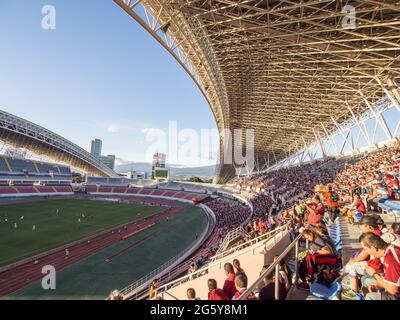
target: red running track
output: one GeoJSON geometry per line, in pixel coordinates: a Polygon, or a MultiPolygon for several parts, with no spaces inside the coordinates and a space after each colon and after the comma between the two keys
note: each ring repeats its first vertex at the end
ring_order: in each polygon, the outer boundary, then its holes
{"type": "MultiPolygon", "coordinates": [[[[169,224],[168,225],[163,227],[159,230],[153,232],[148,235],[142,239],[139,240],[129,245],[125,248],[112,255],[105,259],[108,262],[121,255],[133,248],[137,246],[142,243],[158,234],[159,234],[164,230],[169,228],[176,223],[174,222],[169,224]]],[[[154,225],[153,223],[152,227],[154,225]]]]}
{"type": "Polygon", "coordinates": [[[65,250],[60,250],[47,256],[41,258],[37,265],[33,262],[29,262],[8,270],[4,271],[0,273],[0,297],[8,295],[38,280],[42,279],[44,275],[41,272],[44,265],[51,265],[55,267],[56,271],[59,271],[66,267],[85,259],[120,241],[123,236],[133,232],[135,230],[144,228],[159,221],[161,219],[165,219],[177,215],[183,211],[183,206],[176,205],[165,211],[143,219],[135,221],[125,225],[127,230],[123,227],[117,228],[106,233],[101,234],[96,237],[91,239],[89,244],[86,239],[68,248],[70,253],[67,259],[65,255],[65,250]]]}

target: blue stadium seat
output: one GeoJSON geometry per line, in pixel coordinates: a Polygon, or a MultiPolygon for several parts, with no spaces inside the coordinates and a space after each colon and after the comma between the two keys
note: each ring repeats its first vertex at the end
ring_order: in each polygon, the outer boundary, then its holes
{"type": "Polygon", "coordinates": [[[0,172],[10,172],[8,166],[7,166],[3,157],[0,157],[0,172]]]}
{"type": "Polygon", "coordinates": [[[29,173],[37,173],[36,169],[32,161],[29,161],[21,159],[13,159],[9,158],[8,160],[13,172],[22,172],[26,171],[29,173]]]}
{"type": "Polygon", "coordinates": [[[385,213],[393,215],[396,219],[400,219],[400,203],[395,202],[390,200],[388,200],[383,203],[379,203],[378,205],[382,210],[385,213]]]}

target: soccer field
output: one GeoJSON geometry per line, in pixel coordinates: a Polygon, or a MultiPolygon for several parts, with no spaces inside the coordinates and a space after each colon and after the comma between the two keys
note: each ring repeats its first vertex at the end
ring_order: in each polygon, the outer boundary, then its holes
{"type": "Polygon", "coordinates": [[[114,203],[105,201],[96,201],[80,199],[62,199],[0,206],[0,267],[22,259],[57,247],[99,232],[117,225],[123,224],[149,216],[164,210],[166,208],[114,203]],[[13,228],[16,222],[18,228],[13,228]],[[32,227],[36,226],[35,232],[32,227]]]}
{"type": "Polygon", "coordinates": [[[207,225],[207,219],[202,209],[191,205],[185,205],[183,212],[170,218],[169,222],[162,221],[152,228],[123,241],[116,243],[93,255],[57,272],[56,285],[56,290],[42,290],[41,281],[37,281],[4,298],[5,299],[29,300],[42,299],[56,300],[71,299],[76,300],[89,299],[103,300],[113,289],[120,289],[139,279],[155,269],[191,245],[196,241],[195,234],[201,234],[207,225]],[[123,251],[122,255],[114,256],[114,255],[123,251]],[[115,256],[110,261],[106,259],[115,256]],[[155,232],[154,236],[148,237],[155,232]]]}

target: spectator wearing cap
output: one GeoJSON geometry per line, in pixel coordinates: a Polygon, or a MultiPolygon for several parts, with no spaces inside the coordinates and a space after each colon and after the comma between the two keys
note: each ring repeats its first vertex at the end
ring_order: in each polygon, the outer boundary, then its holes
{"type": "Polygon", "coordinates": [[[366,300],[400,300],[400,248],[386,243],[382,238],[373,233],[369,232],[361,235],[359,240],[363,249],[370,254],[370,255],[383,260],[383,272],[379,272],[369,266],[365,268],[367,275],[363,277],[362,282],[364,287],[370,292],[365,295],[366,300]]]}
{"type": "Polygon", "coordinates": [[[223,290],[225,294],[228,298],[230,300],[233,298],[237,290],[236,291],[235,282],[235,273],[233,265],[230,263],[226,263],[224,266],[225,274],[227,277],[224,283],[223,290]]]}
{"type": "Polygon", "coordinates": [[[209,291],[208,296],[208,300],[216,301],[219,300],[230,300],[226,295],[223,290],[217,287],[217,283],[215,279],[209,279],[208,282],[208,289],[209,291]]]}

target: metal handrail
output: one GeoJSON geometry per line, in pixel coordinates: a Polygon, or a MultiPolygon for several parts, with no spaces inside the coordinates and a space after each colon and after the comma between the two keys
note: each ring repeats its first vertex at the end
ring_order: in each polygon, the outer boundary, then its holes
{"type": "Polygon", "coordinates": [[[269,236],[278,231],[285,229],[287,230],[288,226],[288,224],[285,225],[277,228],[264,234],[252,239],[248,241],[231,248],[212,257],[212,261],[215,261],[219,259],[236,251],[240,250],[245,247],[251,246],[259,242],[267,239],[270,238],[269,236]]]}
{"type": "Polygon", "coordinates": [[[217,249],[217,254],[221,253],[222,252],[227,248],[229,243],[238,238],[244,235],[244,231],[242,226],[238,226],[238,227],[230,231],[224,238],[218,250],[217,249]]]}
{"type": "MultiPolygon", "coordinates": [[[[178,285],[184,282],[189,281],[204,273],[207,273],[209,269],[222,263],[219,261],[213,261],[213,262],[192,273],[186,275],[173,281],[166,284],[156,289],[156,294],[161,291],[165,292],[170,288],[176,285],[178,285]]],[[[245,247],[249,247],[247,251],[255,250],[251,246],[262,241],[259,236],[257,242],[251,243],[254,239],[247,242],[247,243],[240,245],[225,252],[219,255],[224,255],[220,260],[228,255],[237,251],[239,247],[243,247],[246,244],[250,244],[250,246],[248,245],[245,247]],[[226,252],[230,252],[229,254],[226,252]]],[[[288,230],[288,225],[284,225],[286,226],[281,227],[270,232],[271,235],[273,232],[288,230]]],[[[272,237],[265,239],[266,240],[263,244],[272,239],[272,237]]],[[[265,234],[264,237],[268,234],[265,234]]]]}
{"type": "Polygon", "coordinates": [[[244,300],[254,292],[260,284],[264,281],[265,277],[275,270],[275,299],[279,301],[279,273],[280,263],[291,251],[295,246],[295,270],[296,280],[297,282],[298,266],[298,260],[299,242],[302,237],[302,234],[299,234],[294,240],[284,251],[268,268],[246,291],[242,294],[238,300],[244,300]]]}

